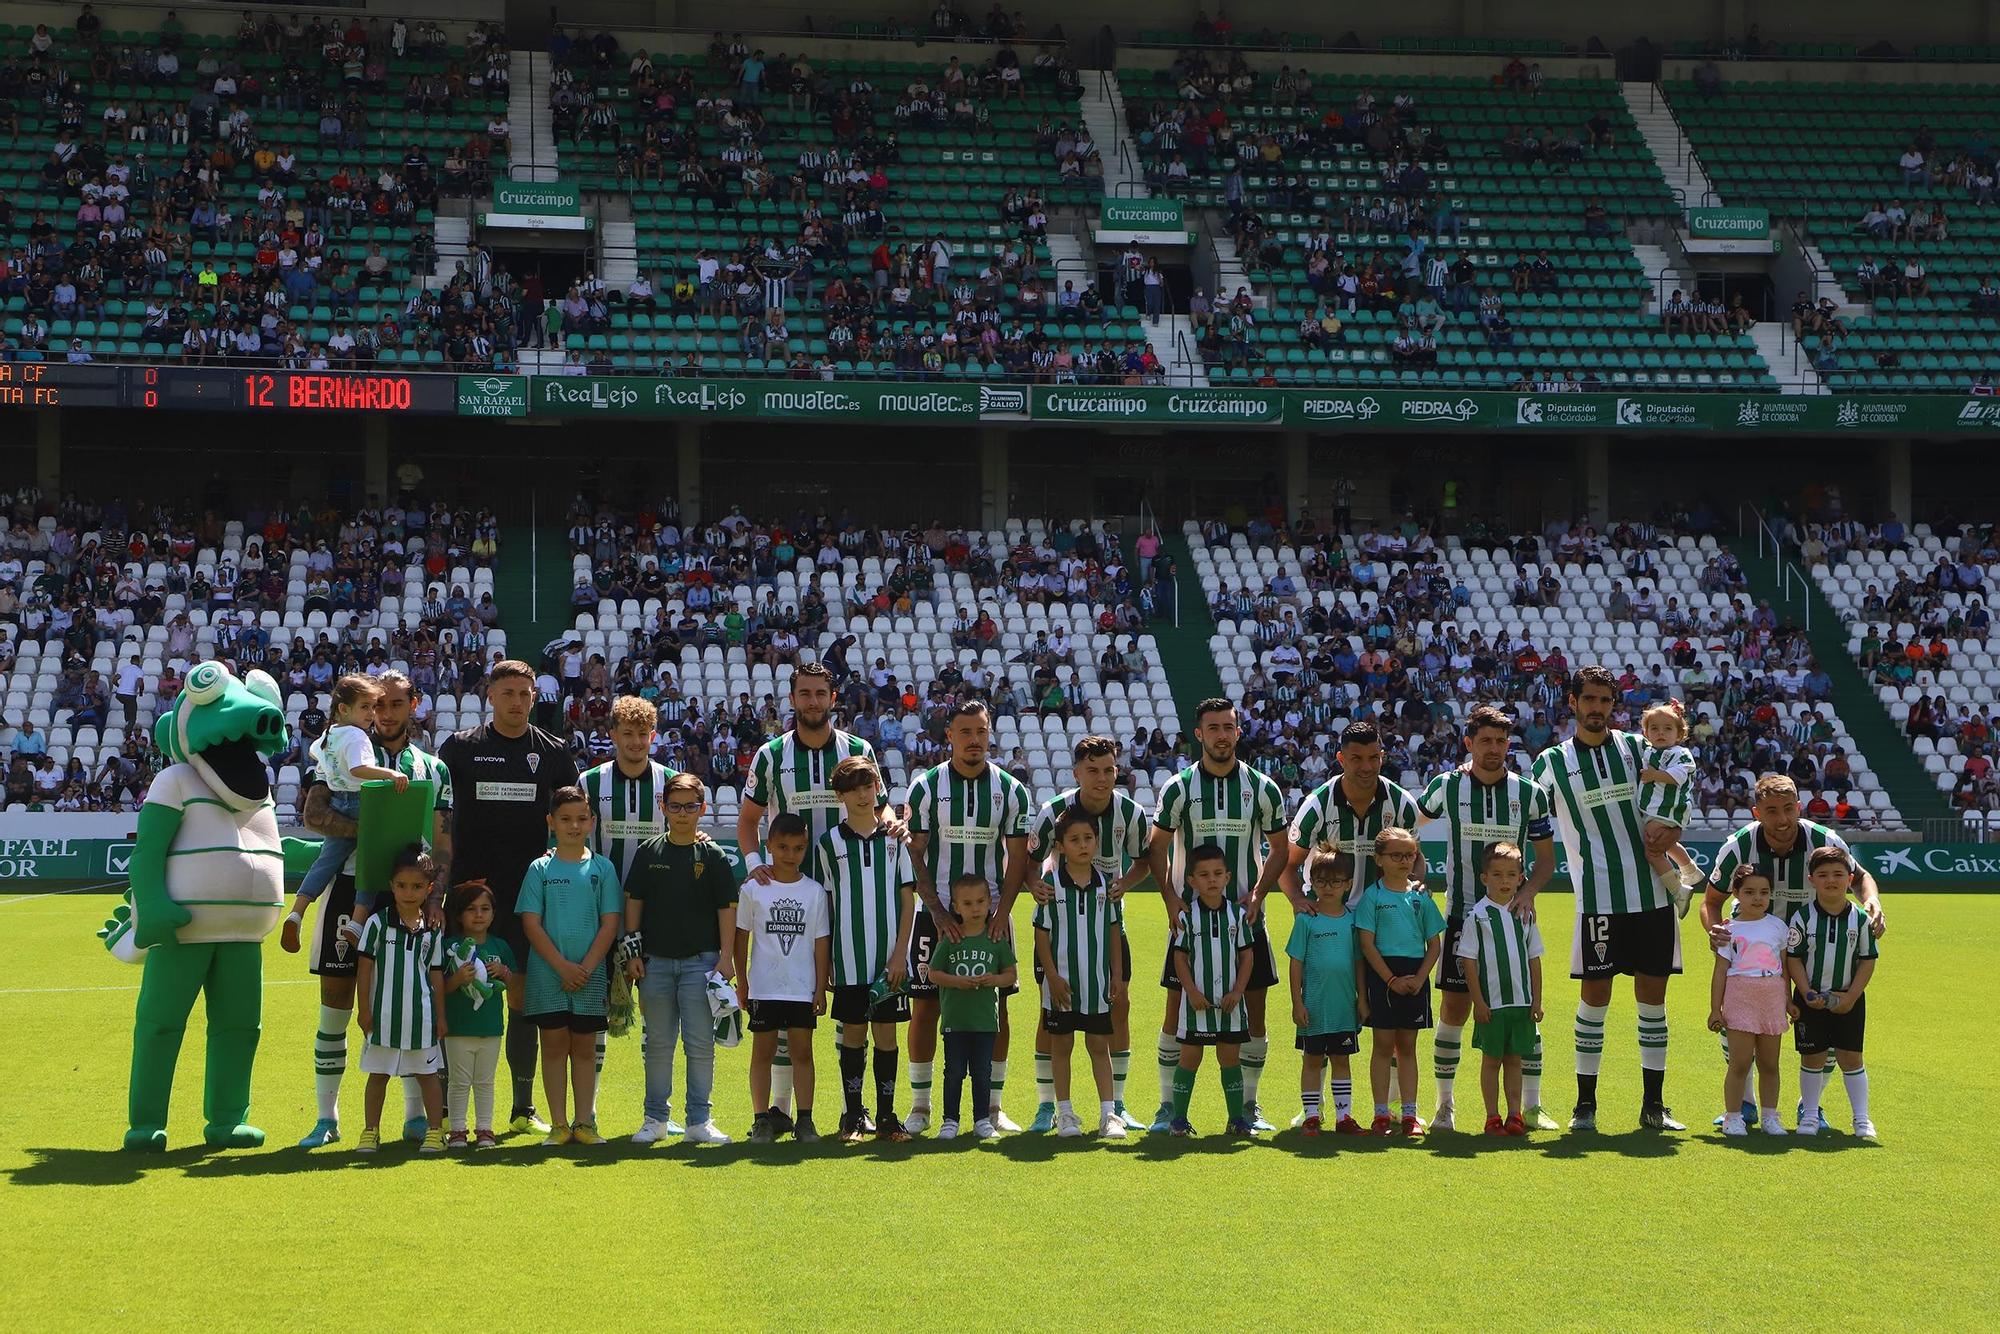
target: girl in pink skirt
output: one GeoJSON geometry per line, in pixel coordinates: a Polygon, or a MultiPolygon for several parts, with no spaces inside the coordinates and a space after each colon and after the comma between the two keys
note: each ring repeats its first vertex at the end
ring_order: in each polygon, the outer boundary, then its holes
{"type": "Polygon", "coordinates": [[[1726,1113],[1722,1133],[1732,1137],[1749,1133],[1741,1110],[1748,1073],[1754,1060],[1757,1070],[1761,1130],[1766,1134],[1787,1134],[1777,1112],[1781,1040],[1792,1016],[1782,966],[1789,941],[1787,924],[1768,913],[1773,891],[1771,879],[1754,865],[1738,866],[1728,891],[1736,900],[1735,917],[1727,923],[1731,942],[1717,951],[1712,983],[1711,1031],[1726,1032],[1729,1058],[1724,1090],[1726,1113]]]}

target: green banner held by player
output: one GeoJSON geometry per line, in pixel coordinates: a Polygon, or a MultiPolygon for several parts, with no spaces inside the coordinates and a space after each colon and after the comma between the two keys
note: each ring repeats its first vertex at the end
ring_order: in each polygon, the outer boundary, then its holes
{"type": "Polygon", "coordinates": [[[363,783],[360,793],[360,815],[356,857],[356,889],[360,895],[388,890],[390,867],[396,854],[412,842],[427,843],[432,831],[433,786],[428,780],[414,780],[399,794],[392,783],[380,780],[363,783]]]}

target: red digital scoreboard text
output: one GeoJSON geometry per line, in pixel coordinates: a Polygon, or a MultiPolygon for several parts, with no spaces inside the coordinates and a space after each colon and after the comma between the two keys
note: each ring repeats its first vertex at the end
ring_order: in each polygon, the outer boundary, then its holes
{"type": "Polygon", "coordinates": [[[282,374],[264,373],[245,375],[245,406],[250,408],[340,412],[347,411],[411,411],[417,397],[411,377],[361,374],[345,375],[290,372],[282,374]]]}

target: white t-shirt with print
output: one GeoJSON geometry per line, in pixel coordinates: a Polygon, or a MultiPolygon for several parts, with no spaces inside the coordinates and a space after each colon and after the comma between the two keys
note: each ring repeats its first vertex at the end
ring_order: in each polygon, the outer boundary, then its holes
{"type": "Polygon", "coordinates": [[[315,770],[331,791],[337,793],[355,793],[360,791],[363,782],[354,776],[353,768],[373,765],[375,761],[373,745],[366,731],[351,725],[340,724],[331,726],[311,747],[315,762],[315,770]]]}
{"type": "Polygon", "coordinates": [[[751,935],[749,981],[750,1000],[812,1002],[817,984],[816,942],[830,935],[828,895],[824,885],[803,876],[795,882],[760,884],[753,877],[740,888],[737,909],[737,927],[751,935]]]}

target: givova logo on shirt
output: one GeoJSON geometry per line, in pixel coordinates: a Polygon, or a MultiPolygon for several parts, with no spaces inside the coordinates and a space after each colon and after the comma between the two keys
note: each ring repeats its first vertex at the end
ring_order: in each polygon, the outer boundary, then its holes
{"type": "Polygon", "coordinates": [[[795,944],[804,938],[808,927],[807,911],[803,902],[798,900],[780,900],[773,903],[768,910],[764,924],[766,934],[776,941],[783,955],[789,957],[795,944]]]}

